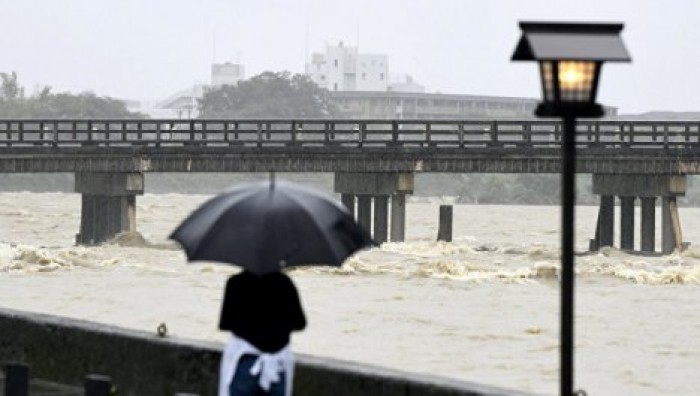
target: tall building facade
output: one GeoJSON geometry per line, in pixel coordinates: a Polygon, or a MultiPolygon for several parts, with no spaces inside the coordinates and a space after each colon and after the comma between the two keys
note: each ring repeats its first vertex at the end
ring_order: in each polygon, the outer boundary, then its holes
{"type": "Polygon", "coordinates": [[[243,80],[245,77],[243,65],[227,62],[223,63],[213,64],[211,68],[211,86],[218,87],[224,85],[237,85],[239,81],[243,80]]]}
{"type": "Polygon", "coordinates": [[[357,47],[346,47],[341,41],[338,46],[327,46],[324,53],[313,53],[310,60],[306,65],[305,72],[316,84],[331,91],[387,91],[389,78],[388,71],[388,60],[386,55],[380,54],[359,54],[357,47]]]}

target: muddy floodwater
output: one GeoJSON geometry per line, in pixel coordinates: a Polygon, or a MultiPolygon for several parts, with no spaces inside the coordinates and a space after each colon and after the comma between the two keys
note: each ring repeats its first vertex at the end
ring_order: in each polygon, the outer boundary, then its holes
{"type": "MultiPolygon", "coordinates": [[[[389,243],[354,256],[341,268],[303,268],[289,272],[299,289],[309,322],[307,330],[294,336],[293,349],[298,352],[374,364],[412,372],[420,372],[552,395],[558,393],[559,281],[559,210],[558,206],[455,205],[453,243],[436,242],[439,202],[407,204],[407,242],[389,243]]],[[[152,332],[163,321],[173,337],[224,341],[228,336],[216,329],[224,283],[236,268],[213,263],[187,264],[182,252],[166,238],[178,223],[209,195],[149,194],[137,197],[137,234],[123,235],[99,247],[75,247],[74,240],[79,226],[80,194],[48,193],[0,193],[0,304],[5,307],[89,320],[152,332]]],[[[660,257],[632,255],[613,249],[576,257],[576,387],[595,395],[699,395],[700,378],[700,208],[680,208],[684,239],[692,244],[686,252],[660,257]]],[[[577,207],[576,246],[583,253],[592,237],[597,212],[595,207],[577,207]]]]}

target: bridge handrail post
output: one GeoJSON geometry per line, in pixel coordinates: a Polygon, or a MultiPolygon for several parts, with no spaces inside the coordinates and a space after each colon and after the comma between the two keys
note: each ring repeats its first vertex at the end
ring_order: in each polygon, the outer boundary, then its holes
{"type": "Polygon", "coordinates": [[[43,146],[44,144],[45,139],[44,128],[44,121],[41,121],[39,125],[39,140],[41,145],[43,146]]]}
{"type": "Polygon", "coordinates": [[[24,142],[24,122],[20,121],[19,120],[18,127],[18,135],[19,139],[17,140],[21,143],[22,142],[24,142]]]}
{"type": "Polygon", "coordinates": [[[668,125],[664,125],[663,132],[663,145],[664,149],[668,149],[669,139],[668,132],[668,125]]]}
{"type": "Polygon", "coordinates": [[[459,148],[464,148],[464,122],[462,121],[458,123],[458,140],[459,148]]]}
{"type": "Polygon", "coordinates": [[[296,146],[297,140],[296,121],[294,120],[293,120],[291,122],[291,144],[292,146],[296,146]]]}
{"type": "Polygon", "coordinates": [[[162,127],[162,123],[160,122],[156,122],[156,141],[155,145],[156,147],[160,147],[161,146],[161,142],[162,136],[161,137],[162,127]]]}
{"type": "Polygon", "coordinates": [[[137,123],[137,139],[140,143],[141,142],[144,140],[143,137],[143,122],[142,120],[138,120],[137,123]]]}
{"type": "Polygon", "coordinates": [[[430,121],[425,122],[425,142],[427,146],[431,146],[432,142],[432,125],[430,121]]]}
{"type": "Polygon", "coordinates": [[[358,135],[358,147],[363,147],[363,144],[365,139],[366,127],[366,123],[364,122],[360,122],[359,128],[360,127],[358,135]]]}
{"type": "Polygon", "coordinates": [[[489,130],[491,140],[489,145],[494,146],[498,145],[498,124],[495,120],[490,123],[490,132],[489,130]]]}
{"type": "Polygon", "coordinates": [[[393,119],[392,124],[392,135],[391,142],[392,146],[398,146],[398,133],[399,135],[398,121],[393,119]]]}
{"type": "Polygon", "coordinates": [[[223,122],[223,143],[226,143],[228,147],[229,145],[230,147],[229,127],[229,124],[225,119],[223,122]]]}
{"type": "Polygon", "coordinates": [[[323,136],[324,146],[328,146],[329,145],[330,137],[330,130],[332,123],[328,121],[325,121],[324,124],[324,132],[323,136]]]}
{"type": "Polygon", "coordinates": [[[529,122],[527,122],[523,124],[523,137],[528,146],[528,147],[532,147],[532,124],[529,122]]]}
{"type": "Polygon", "coordinates": [[[257,147],[261,147],[262,145],[262,122],[258,122],[256,123],[257,133],[257,147]]]}
{"type": "Polygon", "coordinates": [[[595,136],[594,135],[594,139],[596,146],[600,146],[601,145],[600,134],[600,123],[597,121],[596,120],[593,124],[595,136]]]}
{"type": "Polygon", "coordinates": [[[92,145],[93,143],[93,122],[92,120],[88,120],[87,127],[87,143],[88,145],[92,145]]]}
{"type": "MultiPolygon", "coordinates": [[[[122,142],[126,141],[126,135],[127,125],[126,121],[122,121],[121,124],[121,128],[120,132],[121,136],[120,141],[122,142]]],[[[75,130],[75,125],[74,128],[75,130]]]]}

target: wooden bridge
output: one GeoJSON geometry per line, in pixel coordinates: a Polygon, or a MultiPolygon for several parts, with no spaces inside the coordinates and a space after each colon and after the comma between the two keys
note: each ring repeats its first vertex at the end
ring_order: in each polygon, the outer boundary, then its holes
{"type": "MultiPolygon", "coordinates": [[[[413,175],[418,172],[489,173],[560,173],[562,125],[554,120],[130,120],[0,120],[0,173],[75,172],[75,191],[82,194],[82,217],[78,243],[99,243],[122,231],[135,229],[135,196],[143,193],[145,172],[335,172],[335,190],[360,223],[373,230],[376,241],[403,240],[405,217],[405,195],[413,192],[413,175]],[[391,238],[388,233],[389,201],[391,205],[391,238]]],[[[700,121],[624,121],[580,121],[577,125],[577,172],[593,174],[593,192],[601,196],[599,219],[592,247],[613,245],[615,196],[620,198],[621,248],[634,250],[634,209],[636,199],[641,202],[641,251],[654,252],[656,198],[662,198],[662,252],[669,252],[682,244],[676,198],[686,192],[686,175],[700,173],[700,121]]]]}
{"type": "MultiPolygon", "coordinates": [[[[404,172],[559,173],[559,144],[562,131],[559,121],[517,120],[150,120],[0,120],[0,172],[237,172],[260,171],[321,172],[404,172]]],[[[676,121],[583,121],[577,125],[578,171],[582,173],[693,174],[700,172],[700,122],[676,121]]]]}

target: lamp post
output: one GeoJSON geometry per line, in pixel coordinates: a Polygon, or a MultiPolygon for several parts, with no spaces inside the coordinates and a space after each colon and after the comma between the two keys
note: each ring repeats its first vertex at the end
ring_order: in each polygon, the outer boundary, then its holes
{"type": "Polygon", "coordinates": [[[605,114],[603,107],[595,102],[602,63],[607,61],[630,62],[630,58],[620,37],[623,24],[565,23],[550,23],[520,22],[522,34],[511,59],[515,61],[537,61],[539,65],[543,95],[543,99],[534,113],[540,117],[561,117],[563,122],[563,132],[561,140],[561,281],[560,350],[560,396],[573,396],[574,332],[574,214],[575,192],[575,138],[577,117],[600,117],[605,114]]]}

